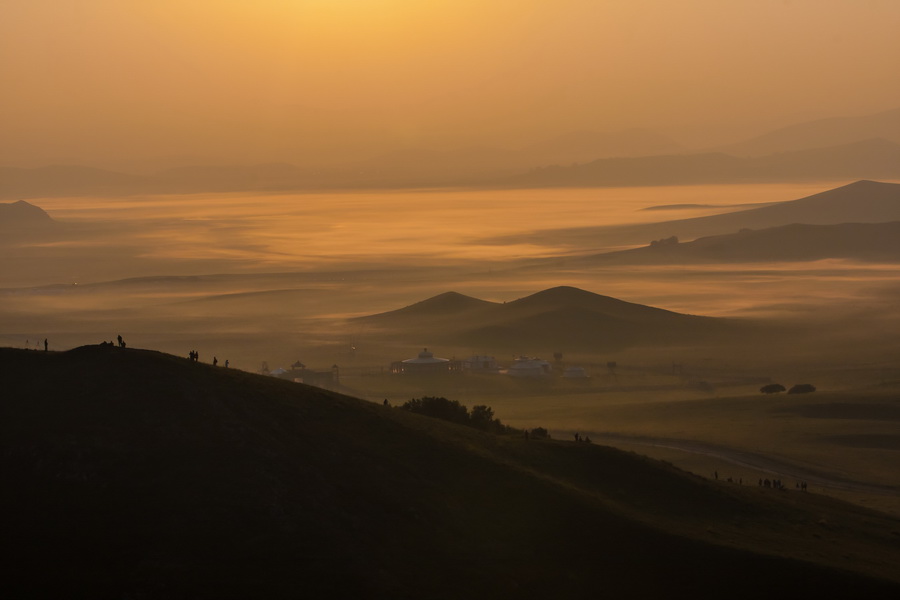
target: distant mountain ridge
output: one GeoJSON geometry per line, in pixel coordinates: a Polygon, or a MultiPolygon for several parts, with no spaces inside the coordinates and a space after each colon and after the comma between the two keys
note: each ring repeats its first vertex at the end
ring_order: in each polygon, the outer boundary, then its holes
{"type": "Polygon", "coordinates": [[[402,148],[365,161],[324,168],[310,168],[284,163],[245,165],[203,165],[174,168],[147,175],[136,175],[80,166],[50,166],[33,169],[0,167],[0,198],[26,198],[46,196],[306,190],[446,186],[517,187],[633,186],[855,179],[900,179],[900,133],[873,127],[874,135],[807,147],[773,144],[774,150],[764,155],[747,156],[721,151],[687,153],[679,144],[655,133],[637,129],[602,133],[581,131],[545,140],[520,150],[478,146],[449,149],[402,148]]]}
{"type": "Polygon", "coordinates": [[[832,147],[859,142],[867,139],[882,138],[900,145],[900,107],[875,114],[855,117],[840,117],[814,120],[784,127],[742,142],[718,147],[719,151],[738,156],[762,156],[779,153],[818,148],[832,147]]]}
{"type": "Polygon", "coordinates": [[[900,263],[900,222],[883,223],[847,223],[832,225],[793,224],[759,230],[747,229],[737,233],[705,237],[681,244],[674,240],[663,240],[645,247],[584,257],[592,263],[615,264],[685,264],[808,261],[827,259],[848,259],[872,262],[900,263]]]}
{"type": "Polygon", "coordinates": [[[773,154],[762,157],[738,157],[719,152],[627,158],[613,158],[596,160],[586,164],[561,167],[557,166],[534,169],[527,174],[510,178],[502,183],[524,187],[609,187],[727,183],[755,183],[821,180],[874,179],[889,179],[900,178],[900,144],[880,138],[875,138],[833,147],[810,149],[773,154]]]}
{"type": "Polygon", "coordinates": [[[814,225],[836,225],[844,223],[881,223],[900,221],[900,184],[862,180],[802,198],[722,214],[641,224],[609,226],[602,225],[555,230],[537,231],[491,239],[489,243],[516,243],[526,239],[530,243],[558,244],[561,239],[578,244],[605,247],[636,245],[645,245],[654,240],[676,237],[684,242],[702,237],[735,233],[743,229],[762,229],[798,223],[814,225]]]}

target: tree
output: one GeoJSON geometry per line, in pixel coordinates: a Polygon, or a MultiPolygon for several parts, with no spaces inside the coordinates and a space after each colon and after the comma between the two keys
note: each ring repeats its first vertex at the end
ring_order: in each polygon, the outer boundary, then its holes
{"type": "Polygon", "coordinates": [[[771,383],[773,384],[768,384],[760,388],[760,392],[764,394],[770,394],[783,392],[787,389],[783,385],[776,383],[771,383]]]}
{"type": "Polygon", "coordinates": [[[669,247],[678,245],[679,241],[678,237],[673,235],[672,237],[666,238],[650,241],[650,247],[669,247]]]}
{"type": "Polygon", "coordinates": [[[467,408],[456,400],[451,401],[443,397],[423,397],[420,399],[412,399],[401,406],[408,411],[462,424],[469,424],[469,417],[467,408]]]}
{"type": "MultiPolygon", "coordinates": [[[[499,419],[495,418],[493,409],[486,405],[478,405],[473,407],[471,414],[465,406],[454,400],[449,400],[443,397],[423,397],[418,399],[414,398],[404,403],[400,408],[419,414],[444,420],[498,434],[521,434],[522,431],[503,424],[499,419]]],[[[543,430],[545,436],[547,430],[543,430]]]]}
{"type": "MultiPolygon", "coordinates": [[[[473,407],[469,418],[471,426],[486,431],[492,429],[495,422],[494,417],[494,413],[491,407],[484,405],[478,405],[473,407]]],[[[499,424],[499,420],[495,423],[499,424]]]]}
{"type": "Polygon", "coordinates": [[[550,437],[548,430],[542,427],[538,427],[530,430],[530,437],[533,439],[545,439],[550,437]]]}
{"type": "Polygon", "coordinates": [[[787,393],[792,394],[810,393],[816,391],[816,387],[811,384],[796,384],[789,389],[787,393]]]}

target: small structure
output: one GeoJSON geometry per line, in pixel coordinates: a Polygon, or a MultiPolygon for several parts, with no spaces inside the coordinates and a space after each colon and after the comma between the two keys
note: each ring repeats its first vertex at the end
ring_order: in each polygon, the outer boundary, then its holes
{"type": "Polygon", "coordinates": [[[301,361],[297,361],[291,365],[291,369],[287,370],[282,368],[277,368],[268,373],[269,375],[297,383],[302,383],[326,389],[338,389],[340,382],[340,374],[338,365],[333,365],[329,370],[315,370],[307,368],[301,361]]]}
{"type": "Polygon", "coordinates": [[[514,377],[529,377],[533,378],[549,376],[552,371],[552,365],[547,361],[539,358],[520,356],[514,362],[506,371],[507,374],[514,377]]]}
{"type": "Polygon", "coordinates": [[[463,370],[470,372],[489,373],[496,373],[500,371],[500,368],[494,356],[480,355],[474,355],[463,361],[462,366],[463,370]]]}
{"type": "Polygon", "coordinates": [[[391,364],[391,374],[419,374],[430,375],[457,372],[461,369],[459,361],[452,360],[444,358],[437,357],[425,347],[416,357],[400,361],[396,361],[391,364]]]}
{"type": "Polygon", "coordinates": [[[575,379],[579,380],[588,379],[589,376],[584,368],[579,366],[568,366],[564,371],[561,378],[568,379],[575,379]]]}

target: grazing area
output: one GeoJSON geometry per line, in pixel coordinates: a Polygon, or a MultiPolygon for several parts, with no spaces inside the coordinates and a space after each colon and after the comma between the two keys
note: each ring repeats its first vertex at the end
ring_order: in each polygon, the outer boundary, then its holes
{"type": "Polygon", "coordinates": [[[161,598],[509,599],[604,598],[900,598],[900,77],[900,2],[477,0],[156,1],[31,0],[0,3],[0,481],[5,596],[134,600],[161,598]]]}
{"type": "Polygon", "coordinates": [[[599,590],[616,597],[719,598],[724,587],[736,598],[825,595],[893,598],[899,592],[900,520],[810,493],[731,486],[684,473],[668,465],[600,445],[490,433],[326,391],[153,352],[103,344],[60,353],[3,349],[4,389],[0,410],[3,445],[4,542],[12,575],[6,589],[66,597],[268,597],[323,596],[488,598],[584,595],[599,590]]]}

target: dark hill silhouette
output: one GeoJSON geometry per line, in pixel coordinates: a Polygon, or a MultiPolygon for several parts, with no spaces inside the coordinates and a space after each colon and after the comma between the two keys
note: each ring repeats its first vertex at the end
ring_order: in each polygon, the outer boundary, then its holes
{"type": "Polygon", "coordinates": [[[20,201],[9,203],[0,203],[0,228],[5,229],[11,229],[21,227],[45,227],[51,225],[54,221],[46,211],[21,199],[20,201]]]}
{"type": "Polygon", "coordinates": [[[537,314],[550,310],[563,310],[580,309],[630,321],[648,321],[679,320],[690,316],[640,304],[632,303],[569,286],[557,286],[505,304],[505,311],[509,314],[520,315],[537,314]]]}
{"type": "Polygon", "coordinates": [[[733,321],[688,315],[628,302],[567,286],[559,286],[502,305],[488,323],[471,323],[458,329],[458,339],[466,343],[515,351],[533,351],[552,348],[581,349],[616,349],[637,345],[697,341],[708,336],[737,330],[739,326],[733,321]]]}
{"type": "Polygon", "coordinates": [[[488,302],[452,293],[443,294],[395,311],[360,318],[356,321],[378,328],[382,334],[407,336],[414,332],[423,343],[448,343],[521,352],[552,348],[582,349],[619,348],[642,344],[656,344],[702,339],[710,335],[736,332],[741,326],[734,321],[680,314],[657,308],[631,303],[568,286],[559,286],[504,304],[488,302]]]}
{"type": "Polygon", "coordinates": [[[400,309],[358,318],[373,323],[422,318],[431,319],[457,318],[466,313],[488,311],[498,305],[488,301],[482,300],[451,291],[443,293],[400,309]]]}
{"type": "Polygon", "coordinates": [[[62,229],[61,224],[52,219],[48,213],[42,209],[23,200],[10,203],[0,203],[0,247],[8,247],[16,245],[23,240],[34,241],[38,239],[43,240],[55,237],[62,229]]]}
{"type": "Polygon", "coordinates": [[[900,222],[866,224],[848,223],[837,225],[811,225],[795,224],[760,230],[745,230],[735,234],[705,237],[687,243],[664,243],[623,251],[595,255],[587,258],[592,262],[608,264],[678,264],[793,261],[811,261],[832,258],[850,259],[874,262],[900,262],[900,222]]]}
{"type": "Polygon", "coordinates": [[[817,224],[837,224],[845,222],[876,223],[900,220],[900,184],[865,180],[860,180],[853,183],[799,199],[725,215],[718,215],[723,223],[731,221],[743,224],[747,227],[773,226],[794,223],[817,224]]]}
{"type": "Polygon", "coordinates": [[[642,244],[675,236],[684,242],[706,236],[735,233],[743,229],[763,229],[797,223],[819,225],[835,225],[845,223],[886,223],[900,220],[900,184],[862,180],[799,199],[723,214],[638,225],[585,227],[529,233],[522,236],[509,236],[492,240],[494,242],[516,242],[526,238],[531,243],[540,243],[547,239],[558,245],[560,238],[574,242],[581,240],[596,247],[598,240],[607,246],[642,244]]]}
{"type": "Polygon", "coordinates": [[[825,596],[891,598],[898,593],[896,519],[817,496],[716,484],[637,456],[594,445],[500,437],[294,383],[205,365],[153,352],[93,345],[62,353],[0,349],[5,391],[0,399],[3,523],[7,573],[4,588],[17,597],[236,598],[240,597],[489,598],[585,597],[601,589],[612,597],[720,598],[724,588],[732,598],[825,596]]]}

